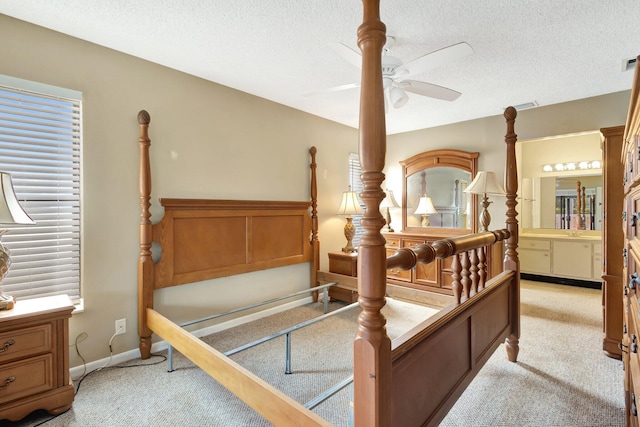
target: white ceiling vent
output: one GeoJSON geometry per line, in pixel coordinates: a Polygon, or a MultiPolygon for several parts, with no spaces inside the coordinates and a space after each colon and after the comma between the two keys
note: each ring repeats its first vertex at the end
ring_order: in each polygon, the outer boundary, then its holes
{"type": "Polygon", "coordinates": [[[623,72],[631,70],[635,68],[636,64],[636,59],[638,59],[634,57],[634,58],[623,60],[623,65],[622,70],[623,72]]]}
{"type": "Polygon", "coordinates": [[[533,102],[529,102],[512,106],[518,111],[520,111],[537,107],[538,105],[537,101],[531,101],[533,102]]]}

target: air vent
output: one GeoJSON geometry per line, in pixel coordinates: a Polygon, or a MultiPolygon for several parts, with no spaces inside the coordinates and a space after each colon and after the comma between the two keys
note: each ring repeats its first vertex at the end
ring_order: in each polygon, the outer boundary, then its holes
{"type": "Polygon", "coordinates": [[[535,101],[531,101],[533,102],[529,102],[513,106],[517,111],[520,111],[537,107],[538,105],[539,104],[535,101]]]}
{"type": "Polygon", "coordinates": [[[623,72],[635,69],[636,63],[637,58],[634,57],[634,58],[623,60],[623,65],[622,70],[623,72]]]}

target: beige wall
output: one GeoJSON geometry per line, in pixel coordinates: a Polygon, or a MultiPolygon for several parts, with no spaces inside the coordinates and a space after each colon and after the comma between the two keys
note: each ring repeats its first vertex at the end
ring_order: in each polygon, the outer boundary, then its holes
{"type": "MultiPolygon", "coordinates": [[[[70,328],[71,339],[86,331],[88,338],[80,347],[87,362],[108,356],[107,342],[114,330],[114,320],[127,317],[129,332],[113,341],[115,354],[137,348],[136,319],[139,203],[137,181],[138,154],[136,113],[145,108],[151,113],[153,192],[153,214],[158,214],[157,197],[192,197],[279,200],[306,200],[309,196],[308,147],[318,146],[320,236],[322,268],[327,268],[326,252],[339,250],[345,243],[342,231],[344,220],[334,215],[341,193],[348,183],[347,168],[348,153],[357,150],[357,130],[352,129],[151,63],[0,15],[0,74],[82,91],[84,100],[83,132],[83,294],[86,311],[73,316],[70,328]]],[[[207,306],[219,310],[307,287],[308,266],[297,266],[212,281],[163,291],[158,299],[162,309],[178,320],[207,306]]],[[[457,148],[480,152],[479,169],[504,170],[504,120],[498,116],[388,137],[387,184],[401,195],[399,161],[420,152],[440,148],[457,148]]],[[[623,124],[626,113],[628,92],[522,112],[515,126],[522,140],[623,124]]],[[[82,362],[72,353],[72,367],[82,362]]]]}
{"type": "MultiPolygon", "coordinates": [[[[343,220],[333,214],[338,207],[340,194],[348,183],[348,152],[357,150],[357,131],[305,113],[89,43],[0,15],[0,74],[78,90],[83,92],[83,181],[82,288],[86,312],[72,316],[70,330],[71,341],[84,331],[89,337],[81,346],[83,356],[90,361],[108,356],[108,341],[113,332],[115,319],[127,318],[129,332],[113,341],[114,353],[120,353],[137,347],[136,319],[139,204],[138,185],[138,133],[137,114],[140,109],[148,109],[152,118],[150,130],[153,185],[153,214],[159,214],[157,199],[163,197],[223,198],[269,200],[309,200],[309,146],[318,147],[319,199],[320,226],[326,236],[320,236],[323,250],[338,250],[343,244],[343,220]]],[[[309,267],[305,265],[217,280],[207,284],[195,284],[179,291],[161,291],[160,306],[174,318],[181,319],[186,307],[208,306],[218,310],[258,301],[308,287],[309,267]]],[[[72,366],[82,363],[71,351],[72,366]]]]}

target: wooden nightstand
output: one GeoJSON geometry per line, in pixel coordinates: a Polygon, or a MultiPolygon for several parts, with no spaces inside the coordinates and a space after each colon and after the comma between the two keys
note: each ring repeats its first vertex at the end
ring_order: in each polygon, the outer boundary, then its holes
{"type": "MultiPolygon", "coordinates": [[[[357,262],[358,256],[357,252],[351,253],[338,252],[334,253],[328,253],[329,261],[329,272],[355,277],[357,277],[357,262]]],[[[334,286],[329,289],[329,296],[332,298],[350,303],[357,301],[358,295],[357,291],[349,288],[334,286]]]]}
{"type": "Polygon", "coordinates": [[[59,414],[70,408],[74,399],[74,388],[69,375],[69,355],[68,322],[74,307],[67,295],[17,301],[13,309],[0,311],[0,420],[5,419],[17,421],[35,410],[43,409],[54,415],[59,414]]]}
{"type": "Polygon", "coordinates": [[[329,271],[335,273],[356,277],[357,277],[357,262],[358,256],[357,252],[351,253],[338,252],[336,253],[328,253],[329,261],[329,271]]]}

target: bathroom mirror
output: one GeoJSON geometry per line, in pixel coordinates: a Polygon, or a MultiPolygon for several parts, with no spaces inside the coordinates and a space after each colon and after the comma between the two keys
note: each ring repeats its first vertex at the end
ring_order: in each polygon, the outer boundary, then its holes
{"type": "Polygon", "coordinates": [[[518,205],[520,228],[525,229],[568,230],[602,230],[603,194],[601,138],[600,133],[595,131],[523,141],[516,144],[516,148],[520,180],[518,205]]]}
{"type": "Polygon", "coordinates": [[[402,231],[416,233],[425,233],[430,229],[445,229],[458,230],[463,234],[477,229],[477,199],[475,195],[465,193],[464,190],[471,182],[476,173],[478,153],[473,153],[457,150],[435,150],[422,153],[401,162],[403,174],[402,231]]]}

